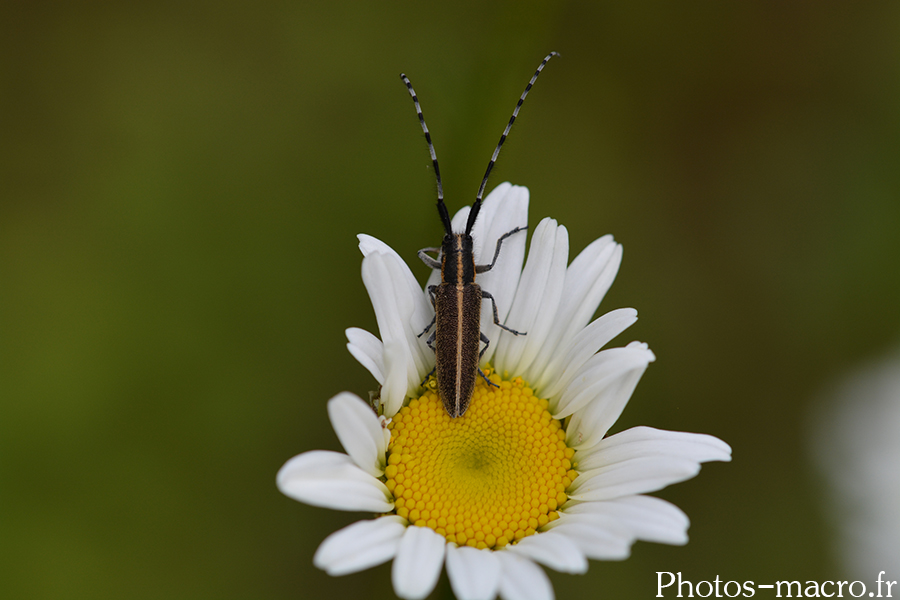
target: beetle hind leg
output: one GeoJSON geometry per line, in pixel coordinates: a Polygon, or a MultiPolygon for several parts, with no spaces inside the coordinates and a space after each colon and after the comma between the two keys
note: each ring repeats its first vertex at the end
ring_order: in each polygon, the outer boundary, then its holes
{"type": "Polygon", "coordinates": [[[426,387],[426,384],[431,377],[435,374],[436,370],[436,365],[425,377],[420,384],[420,387],[426,387]]]}
{"type": "MultiPolygon", "coordinates": [[[[481,340],[485,345],[481,350],[479,354],[479,358],[481,358],[485,352],[491,341],[486,337],[483,331],[480,335],[481,340]]],[[[499,388],[499,386],[490,380],[479,366],[478,371],[481,376],[486,382],[491,387],[499,388]]]]}
{"type": "Polygon", "coordinates": [[[481,376],[490,387],[498,388],[498,390],[500,386],[489,379],[482,369],[479,366],[478,371],[481,376]]]}

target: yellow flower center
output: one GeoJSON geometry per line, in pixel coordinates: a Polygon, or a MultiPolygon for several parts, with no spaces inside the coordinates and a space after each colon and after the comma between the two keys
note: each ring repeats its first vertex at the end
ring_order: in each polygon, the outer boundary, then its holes
{"type": "Polygon", "coordinates": [[[546,400],[537,398],[521,378],[506,382],[495,375],[491,378],[500,388],[489,387],[484,381],[478,381],[468,410],[462,417],[451,419],[444,408],[431,380],[423,396],[413,400],[396,415],[388,426],[391,431],[385,483],[394,496],[396,513],[416,525],[431,528],[451,542],[481,548],[500,547],[532,534],[540,527],[559,517],[556,511],[567,499],[565,491],[577,475],[570,462],[575,451],[565,445],[565,434],[559,422],[551,417],[546,400]]]}

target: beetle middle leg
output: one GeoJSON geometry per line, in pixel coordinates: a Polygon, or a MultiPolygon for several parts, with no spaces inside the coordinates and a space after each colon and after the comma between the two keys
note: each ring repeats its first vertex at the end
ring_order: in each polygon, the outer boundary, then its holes
{"type": "Polygon", "coordinates": [[[509,327],[499,322],[498,310],[497,307],[496,302],[492,295],[482,289],[482,299],[490,299],[493,309],[493,320],[494,324],[507,331],[515,335],[525,335],[527,332],[520,332],[509,327]]]}
{"type": "MultiPolygon", "coordinates": [[[[426,339],[426,343],[431,350],[435,351],[434,343],[436,336],[436,332],[432,332],[430,336],[426,339]]],[[[431,376],[435,374],[436,370],[436,364],[422,381],[420,384],[420,387],[424,387],[426,383],[431,376]]],[[[434,324],[434,319],[431,323],[434,324]]],[[[426,332],[422,332],[423,334],[426,332]]],[[[431,327],[431,325],[428,326],[431,327]]]]}
{"type": "MultiPolygon", "coordinates": [[[[417,337],[420,337],[426,333],[434,326],[436,321],[436,317],[434,317],[431,321],[422,332],[417,335],[417,337]]],[[[433,339],[433,335],[430,339],[429,340],[433,339]]],[[[431,347],[431,345],[429,342],[429,346],[431,347]]]]}
{"type": "MultiPolygon", "coordinates": [[[[438,286],[433,285],[428,287],[428,290],[430,297],[433,308],[435,303],[435,292],[438,286]]],[[[435,325],[436,319],[436,314],[430,322],[422,332],[417,335],[417,337],[420,337],[426,333],[435,325]]],[[[434,348],[431,343],[435,339],[433,334],[427,341],[428,345],[434,350],[434,348]]]]}

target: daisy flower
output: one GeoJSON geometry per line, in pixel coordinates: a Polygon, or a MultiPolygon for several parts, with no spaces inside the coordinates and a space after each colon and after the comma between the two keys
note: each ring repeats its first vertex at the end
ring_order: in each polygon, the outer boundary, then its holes
{"type": "Polygon", "coordinates": [[[900,420],[900,352],[894,350],[889,354],[856,368],[830,384],[828,395],[812,406],[810,437],[812,456],[826,484],[825,507],[836,531],[833,549],[847,576],[862,579],[871,576],[874,564],[894,578],[900,569],[900,504],[896,501],[900,495],[900,420]]]}
{"type": "MultiPolygon", "coordinates": [[[[391,560],[394,591],[403,599],[421,599],[432,591],[445,564],[453,591],[459,599],[553,599],[553,589],[541,565],[566,573],[585,573],[589,559],[622,560],[636,540],[679,545],[687,542],[688,517],[676,506],[646,494],[697,475],[702,461],[730,461],[731,447],[713,436],[637,427],[606,437],[654,355],[645,343],[633,342],[624,347],[601,349],[638,319],[635,309],[618,309],[590,321],[618,271],[623,249],[608,235],[595,240],[570,263],[567,229],[548,217],[535,228],[525,261],[525,233],[508,238],[493,270],[478,276],[477,282],[495,297],[501,322],[528,335],[514,336],[496,326],[489,306],[482,311],[481,329],[491,341],[480,363],[494,385],[479,379],[467,413],[452,420],[442,406],[433,377],[422,384],[434,366],[434,354],[421,334],[435,316],[429,299],[404,261],[389,246],[367,235],[359,235],[363,280],[374,307],[380,338],[359,328],[347,329],[348,349],[381,385],[374,407],[348,391],[328,401],[329,418],[346,453],[313,450],[290,459],[277,474],[277,485],[285,495],[305,503],[340,510],[376,513],[327,537],[314,555],[314,564],[334,576],[360,571],[391,560]]],[[[500,235],[527,222],[528,189],[503,182],[486,199],[473,230],[476,264],[489,261],[500,235]]],[[[463,229],[468,207],[453,217],[454,230],[463,229]]],[[[429,285],[440,281],[435,271],[429,285]]]]}

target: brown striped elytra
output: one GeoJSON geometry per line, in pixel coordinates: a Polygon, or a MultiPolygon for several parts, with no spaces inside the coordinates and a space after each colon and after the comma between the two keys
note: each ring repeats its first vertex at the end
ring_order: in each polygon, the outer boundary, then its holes
{"type": "Polygon", "coordinates": [[[479,368],[479,361],[491,341],[480,331],[481,305],[483,300],[491,300],[494,324],[515,335],[525,335],[500,323],[496,304],[492,295],[475,283],[476,274],[490,271],[496,263],[503,241],[510,236],[525,230],[526,226],[517,227],[501,236],[497,242],[491,264],[475,265],[474,244],[471,233],[479,213],[487,181],[503,145],[525,99],[547,62],[558,53],[552,52],[543,59],[521,95],[492,155],[468,216],[464,232],[456,233],[452,231],[450,216],[444,201],[440,171],[430,133],[426,125],[418,99],[410,81],[404,73],[400,75],[412,97],[429,150],[437,182],[437,207],[445,232],[441,246],[419,250],[418,256],[427,266],[441,271],[441,283],[428,288],[436,316],[420,336],[433,329],[426,342],[435,352],[435,369],[438,391],[447,412],[452,419],[463,416],[468,408],[478,375],[482,376],[489,385],[494,385],[479,368]],[[429,253],[438,253],[434,259],[429,253]]]}

